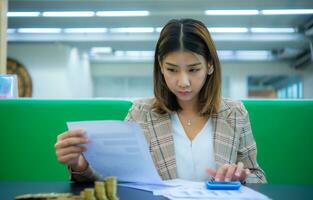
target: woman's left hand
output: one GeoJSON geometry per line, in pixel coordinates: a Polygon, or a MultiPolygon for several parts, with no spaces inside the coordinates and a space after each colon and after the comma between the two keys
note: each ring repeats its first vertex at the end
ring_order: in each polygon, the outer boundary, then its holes
{"type": "Polygon", "coordinates": [[[208,168],[207,170],[208,174],[212,176],[215,180],[216,181],[227,181],[225,182],[234,181],[240,181],[242,182],[246,180],[247,176],[249,176],[251,173],[249,169],[245,169],[244,166],[245,165],[241,162],[236,163],[238,164],[226,164],[222,165],[219,169],[215,170],[211,168],[208,168]]]}

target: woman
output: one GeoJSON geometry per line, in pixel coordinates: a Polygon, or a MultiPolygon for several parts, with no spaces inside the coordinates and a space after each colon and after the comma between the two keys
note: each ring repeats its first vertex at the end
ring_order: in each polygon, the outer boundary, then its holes
{"type": "MultiPolygon", "coordinates": [[[[154,98],[135,101],[125,120],[133,121],[140,124],[150,145],[151,155],[158,172],[163,180],[179,178],[195,181],[201,181],[213,178],[217,181],[228,181],[235,180],[252,183],[265,183],[266,179],[264,173],[256,161],[256,144],[252,134],[248,114],[242,103],[221,98],[221,68],[214,43],[206,27],[202,22],[192,19],[170,20],[162,30],[155,49],[154,70],[154,98]]],[[[83,130],[72,130],[59,135],[55,147],[59,162],[68,165],[73,181],[89,181],[98,179],[98,175],[88,164],[82,155],[84,148],[77,146],[88,142],[83,130]]]]}

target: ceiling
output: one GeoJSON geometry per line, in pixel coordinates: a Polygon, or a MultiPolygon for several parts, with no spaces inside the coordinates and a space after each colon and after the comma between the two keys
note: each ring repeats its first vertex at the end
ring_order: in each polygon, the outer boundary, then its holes
{"type": "MultiPolygon", "coordinates": [[[[150,12],[150,16],[138,17],[100,17],[96,16],[90,17],[8,17],[8,29],[29,28],[108,28],[106,29],[121,27],[161,27],[172,18],[192,18],[200,20],[206,24],[208,28],[214,27],[277,28],[295,28],[296,32],[290,33],[254,33],[249,31],[244,33],[211,33],[219,51],[238,51],[242,50],[249,51],[269,51],[272,55],[268,59],[290,60],[295,63],[300,62],[301,56],[305,55],[309,51],[312,40],[312,34],[313,18],[313,14],[301,15],[254,15],[224,16],[205,15],[205,10],[240,10],[255,9],[259,10],[272,9],[313,9],[313,0],[277,0],[273,1],[263,0],[239,0],[235,1],[231,0],[210,0],[206,1],[200,0],[139,0],[135,1],[131,0],[15,0],[9,0],[9,12],[32,12],[61,11],[113,11],[136,10],[146,10],[150,12]]],[[[61,32],[56,34],[34,34],[12,33],[8,34],[8,42],[62,42],[86,51],[93,47],[105,46],[112,47],[113,51],[153,51],[159,34],[160,33],[155,31],[151,33],[92,33],[70,34],[61,32]]]]}

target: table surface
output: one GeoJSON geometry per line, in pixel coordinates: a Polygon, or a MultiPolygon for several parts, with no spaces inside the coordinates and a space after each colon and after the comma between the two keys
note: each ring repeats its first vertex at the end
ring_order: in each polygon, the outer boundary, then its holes
{"type": "MultiPolygon", "coordinates": [[[[62,182],[40,182],[6,181],[0,181],[0,199],[5,200],[14,199],[14,197],[20,195],[30,193],[39,193],[62,192],[70,192],[78,195],[80,191],[87,187],[93,187],[93,183],[84,183],[62,182]]],[[[289,184],[247,184],[248,187],[260,192],[275,200],[301,199],[313,199],[313,185],[289,184]]],[[[166,198],[158,196],[153,196],[151,192],[128,188],[122,187],[118,187],[118,197],[122,200],[130,199],[165,200],[166,198]]]]}

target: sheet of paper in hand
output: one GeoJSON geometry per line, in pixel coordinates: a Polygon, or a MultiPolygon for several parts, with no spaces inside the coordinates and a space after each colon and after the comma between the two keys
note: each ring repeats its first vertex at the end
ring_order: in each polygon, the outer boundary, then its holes
{"type": "Polygon", "coordinates": [[[87,150],[84,155],[91,167],[104,177],[109,176],[115,176],[119,179],[117,181],[143,183],[164,185],[155,167],[151,157],[146,139],[142,129],[138,124],[131,122],[108,120],[102,121],[93,121],[71,122],[67,123],[69,130],[74,129],[84,129],[90,142],[84,146],[87,150]]]}

